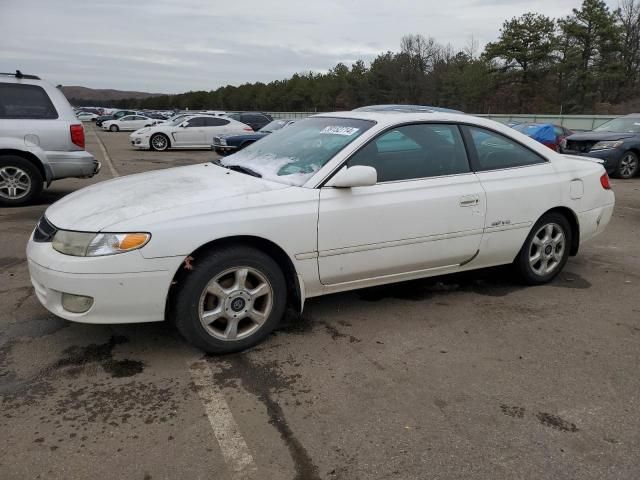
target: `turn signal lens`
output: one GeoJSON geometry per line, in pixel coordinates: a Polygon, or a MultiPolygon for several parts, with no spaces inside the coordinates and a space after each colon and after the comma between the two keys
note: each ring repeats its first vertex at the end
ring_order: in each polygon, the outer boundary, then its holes
{"type": "Polygon", "coordinates": [[[605,190],[610,190],[611,188],[611,186],[609,180],[608,174],[605,172],[600,178],[600,182],[602,186],[605,190]]]}
{"type": "Polygon", "coordinates": [[[126,234],[122,239],[119,246],[120,250],[128,250],[141,247],[148,241],[149,235],[142,233],[134,233],[130,234],[126,234]]]}

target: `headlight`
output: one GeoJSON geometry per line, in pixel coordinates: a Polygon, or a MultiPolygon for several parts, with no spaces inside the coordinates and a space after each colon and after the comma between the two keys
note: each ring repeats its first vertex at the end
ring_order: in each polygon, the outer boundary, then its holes
{"type": "Polygon", "coordinates": [[[133,250],[138,249],[146,245],[151,237],[149,233],[98,233],[78,232],[58,230],[52,241],[52,245],[55,250],[67,255],[88,257],[109,255],[127,252],[133,250]]]}
{"type": "Polygon", "coordinates": [[[623,143],[622,139],[617,141],[601,141],[592,146],[591,151],[598,150],[612,149],[620,147],[623,143]]]}

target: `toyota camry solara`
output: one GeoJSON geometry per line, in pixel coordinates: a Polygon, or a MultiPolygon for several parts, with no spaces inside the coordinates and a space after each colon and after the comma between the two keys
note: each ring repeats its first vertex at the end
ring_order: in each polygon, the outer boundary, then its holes
{"type": "Polygon", "coordinates": [[[593,159],[561,155],[510,128],[488,120],[455,113],[343,112],[313,116],[279,131],[227,158],[209,163],[138,174],[99,183],[70,194],[47,209],[28,244],[28,266],[39,301],[54,314],[72,321],[104,324],[171,320],[188,340],[206,352],[221,353],[242,350],[262,340],[278,323],[288,305],[300,310],[307,298],[341,291],[510,263],[525,283],[534,285],[551,281],[583,243],[603,231],[611,217],[615,199],[604,168],[593,159]]]}

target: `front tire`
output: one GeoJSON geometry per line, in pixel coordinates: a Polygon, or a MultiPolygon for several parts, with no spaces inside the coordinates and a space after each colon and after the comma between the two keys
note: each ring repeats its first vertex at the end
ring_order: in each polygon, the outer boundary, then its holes
{"type": "Polygon", "coordinates": [[[116,125],[111,125],[109,128],[110,131],[115,133],[119,131],[119,127],[116,125]]]}
{"type": "Polygon", "coordinates": [[[514,262],[515,267],[524,283],[531,285],[539,285],[547,283],[554,279],[564,267],[568,259],[572,238],[571,226],[565,216],[555,212],[551,212],[541,217],[532,229],[514,262]]]}
{"type": "Polygon", "coordinates": [[[159,151],[166,151],[170,146],[170,142],[167,136],[161,133],[158,133],[153,135],[150,139],[150,146],[152,150],[159,151]]]}
{"type": "Polygon", "coordinates": [[[640,162],[637,154],[631,151],[626,151],[623,155],[621,159],[615,172],[615,177],[623,179],[628,179],[634,177],[638,172],[640,168],[640,162]]]}
{"type": "Polygon", "coordinates": [[[262,341],[277,325],[284,314],[287,298],[287,291],[285,278],[278,264],[269,256],[254,248],[237,246],[224,248],[193,260],[193,269],[184,276],[170,308],[170,317],[183,337],[189,342],[207,353],[223,354],[241,351],[262,341]]]}
{"type": "Polygon", "coordinates": [[[28,204],[39,196],[42,191],[44,183],[42,176],[38,168],[29,161],[19,156],[11,155],[0,156],[0,206],[18,206],[28,204]]]}

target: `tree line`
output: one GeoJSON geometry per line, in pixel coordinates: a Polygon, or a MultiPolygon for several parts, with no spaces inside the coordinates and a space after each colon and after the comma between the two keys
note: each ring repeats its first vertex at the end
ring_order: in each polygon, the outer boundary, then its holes
{"type": "Polygon", "coordinates": [[[586,0],[566,18],[554,19],[538,13],[528,13],[504,22],[497,39],[479,52],[477,42],[471,39],[465,48],[456,51],[451,45],[442,45],[432,38],[417,34],[402,37],[399,52],[389,51],[381,54],[368,64],[360,60],[349,66],[340,63],[326,73],[299,73],[286,80],[229,85],[210,91],[192,91],[182,94],[104,102],[105,106],[153,109],[172,108],[275,111],[321,111],[346,110],[365,105],[391,103],[407,103],[448,107],[472,113],[540,113],[557,114],[626,113],[640,110],[640,0],[623,0],[618,9],[612,10],[601,0],[586,0]]]}

